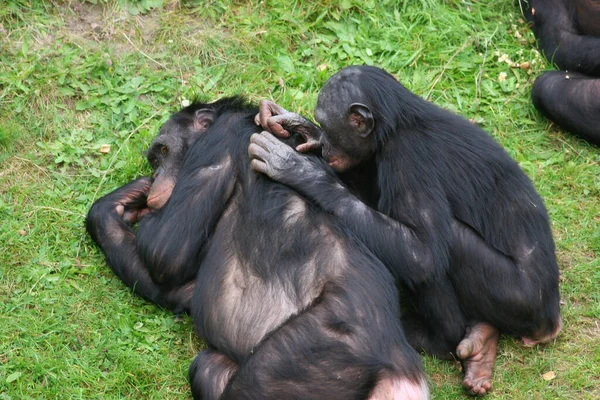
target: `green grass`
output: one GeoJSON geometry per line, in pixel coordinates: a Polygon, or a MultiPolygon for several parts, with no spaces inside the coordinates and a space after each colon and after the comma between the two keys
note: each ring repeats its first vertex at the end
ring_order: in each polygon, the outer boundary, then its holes
{"type": "MultiPolygon", "coordinates": [[[[143,154],[162,122],[185,100],[199,96],[208,100],[241,92],[252,99],[270,98],[292,110],[311,115],[319,88],[336,70],[351,64],[374,64],[391,72],[412,91],[479,123],[504,145],[532,179],[546,203],[551,216],[561,270],[564,330],[555,343],[529,350],[512,338],[502,338],[490,399],[591,399],[600,397],[600,150],[553,127],[534,110],[529,98],[532,80],[549,65],[542,59],[514,0],[369,0],[165,1],[161,8],[148,10],[154,1],[95,1],[90,3],[28,0],[10,0],[0,3],[0,365],[0,399],[77,398],[188,398],[187,367],[203,343],[193,335],[189,318],[178,321],[171,314],[136,297],[113,275],[83,229],[84,216],[94,200],[135,177],[149,173],[143,154]],[[506,57],[515,63],[530,62],[530,70],[510,67],[506,57]],[[557,377],[546,382],[541,376],[551,370],[557,377]],[[104,143],[112,146],[106,155],[99,152],[104,143]]],[[[435,399],[464,398],[458,365],[423,357],[435,399]]]]}

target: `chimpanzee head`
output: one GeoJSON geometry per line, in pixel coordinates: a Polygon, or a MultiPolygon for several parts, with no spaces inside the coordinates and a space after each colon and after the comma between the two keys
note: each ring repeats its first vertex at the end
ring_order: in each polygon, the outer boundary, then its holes
{"type": "Polygon", "coordinates": [[[423,118],[425,110],[422,106],[423,100],[411,93],[391,75],[380,68],[369,66],[352,66],[343,69],[328,79],[319,95],[315,112],[315,118],[323,130],[321,140],[323,147],[323,156],[334,169],[339,172],[351,169],[369,160],[382,148],[389,137],[419,123],[423,118]]]}
{"type": "Polygon", "coordinates": [[[249,109],[250,105],[242,96],[234,96],[221,99],[211,103],[195,102],[172,115],[169,119],[161,128],[157,137],[153,140],[147,153],[147,158],[154,172],[153,176],[154,180],[148,195],[147,203],[149,208],[154,209],[161,208],[167,201],[171,195],[185,157],[189,149],[198,138],[208,130],[223,113],[249,109]]]}
{"type": "Polygon", "coordinates": [[[161,128],[158,135],[151,144],[147,154],[147,158],[154,172],[153,176],[154,180],[148,195],[147,203],[149,208],[154,209],[161,208],[170,197],[174,187],[184,158],[188,150],[198,137],[204,133],[211,126],[215,119],[215,108],[210,104],[194,103],[173,115],[161,128]]]}
{"type": "Polygon", "coordinates": [[[360,83],[362,72],[359,67],[348,67],[333,75],[326,83],[320,92],[315,110],[315,118],[323,130],[322,139],[322,152],[325,159],[336,171],[341,172],[352,168],[369,159],[374,151],[374,141],[371,135],[375,127],[375,120],[372,113],[365,95],[362,91],[360,83]]]}

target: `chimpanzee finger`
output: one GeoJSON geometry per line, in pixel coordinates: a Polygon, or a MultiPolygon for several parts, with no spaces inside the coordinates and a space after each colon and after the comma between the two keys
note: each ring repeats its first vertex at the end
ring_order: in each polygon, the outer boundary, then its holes
{"type": "Polygon", "coordinates": [[[118,216],[122,218],[125,213],[125,207],[121,204],[117,204],[117,207],[116,205],[115,210],[118,216]]]}
{"type": "Polygon", "coordinates": [[[264,148],[271,152],[275,149],[281,149],[290,148],[290,146],[282,142],[276,137],[268,131],[261,131],[260,137],[256,143],[260,144],[264,148]]]}
{"type": "Polygon", "coordinates": [[[268,151],[259,145],[255,143],[251,143],[248,148],[248,154],[251,160],[252,159],[257,159],[263,161],[268,157],[269,153],[268,151]]]}
{"type": "Polygon", "coordinates": [[[290,136],[290,133],[283,127],[283,123],[285,123],[286,119],[279,116],[270,117],[267,121],[267,130],[277,136],[282,138],[286,138],[290,136]]]}
{"type": "Polygon", "coordinates": [[[262,109],[268,109],[271,115],[280,115],[288,112],[287,110],[275,103],[269,100],[261,100],[259,107],[259,111],[262,107],[262,109]]]}
{"type": "Polygon", "coordinates": [[[267,134],[272,137],[268,132],[264,131],[261,133],[256,133],[250,136],[250,144],[255,144],[261,147],[265,150],[269,148],[269,142],[267,134]],[[267,135],[263,135],[265,132],[267,135]]]}
{"type": "Polygon", "coordinates": [[[286,128],[294,127],[295,125],[297,114],[291,113],[286,113],[284,114],[278,115],[270,117],[267,121],[268,127],[268,131],[281,138],[286,138],[290,136],[289,132],[286,128]]]}
{"type": "Polygon", "coordinates": [[[273,114],[269,105],[270,102],[267,100],[261,100],[260,104],[259,105],[259,112],[255,118],[255,123],[258,118],[259,123],[257,124],[265,129],[267,128],[267,122],[268,118],[272,116],[273,114]]]}
{"type": "Polygon", "coordinates": [[[250,165],[252,170],[267,175],[267,165],[265,162],[257,160],[258,159],[252,159],[250,165]]]}
{"type": "Polygon", "coordinates": [[[280,137],[289,137],[289,132],[283,128],[281,123],[279,123],[278,119],[274,119],[274,117],[287,113],[287,110],[268,100],[261,100],[259,108],[259,112],[257,116],[255,116],[255,123],[263,128],[268,130],[280,137]]]}
{"type": "Polygon", "coordinates": [[[259,134],[253,134],[251,137],[251,142],[255,143],[268,150],[272,148],[275,144],[276,146],[283,143],[274,136],[274,135],[267,131],[263,131],[259,134]]]}
{"type": "Polygon", "coordinates": [[[305,153],[318,149],[320,146],[320,142],[315,140],[310,139],[305,143],[301,144],[296,147],[296,150],[301,153],[305,153]]]}
{"type": "Polygon", "coordinates": [[[130,211],[125,211],[122,216],[123,221],[128,224],[132,225],[136,223],[134,222],[137,222],[137,212],[134,210],[130,211]]]}
{"type": "Polygon", "coordinates": [[[267,119],[274,115],[273,114],[271,109],[268,105],[269,101],[265,100],[261,100],[259,108],[259,112],[256,115],[254,121],[257,126],[262,126],[265,130],[267,127],[267,119]]]}
{"type": "MultiPolygon", "coordinates": [[[[137,209],[125,210],[122,216],[123,221],[131,225],[132,225],[140,221],[143,217],[144,216],[150,212],[150,208],[146,208],[142,209],[137,209]]],[[[119,208],[118,206],[117,209],[119,208]]]]}
{"type": "Polygon", "coordinates": [[[145,198],[150,190],[152,182],[149,177],[141,177],[127,184],[105,196],[105,199],[116,204],[123,204],[136,203],[140,201],[145,201],[145,198]]]}
{"type": "Polygon", "coordinates": [[[271,117],[280,114],[278,109],[279,107],[274,103],[268,100],[261,100],[259,107],[259,112],[256,119],[255,116],[255,123],[258,118],[259,124],[256,124],[262,126],[265,130],[267,127],[267,120],[271,117]]]}
{"type": "Polygon", "coordinates": [[[151,189],[151,182],[152,182],[149,178],[145,177],[132,182],[133,183],[123,195],[123,196],[118,202],[127,206],[136,205],[141,203],[145,203],[147,196],[151,189]]]}

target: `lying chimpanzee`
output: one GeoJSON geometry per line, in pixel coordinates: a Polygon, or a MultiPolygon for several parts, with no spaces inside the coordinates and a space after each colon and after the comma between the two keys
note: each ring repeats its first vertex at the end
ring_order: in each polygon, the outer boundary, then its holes
{"type": "MultiPolygon", "coordinates": [[[[416,311],[404,325],[410,344],[444,358],[455,352],[463,362],[465,371],[464,386],[473,394],[485,394],[490,387],[499,331],[518,336],[528,345],[554,338],[560,330],[558,272],[552,236],[545,207],[530,181],[518,166],[488,134],[466,120],[415,96],[390,75],[377,67],[347,67],[329,79],[319,94],[315,115],[322,128],[269,102],[263,102],[256,122],[282,137],[288,136],[285,126],[291,126],[316,141],[320,135],[325,160],[358,192],[353,194],[336,180],[322,164],[297,152],[267,132],[253,135],[249,149],[253,168],[293,188],[322,208],[342,220],[407,289],[416,311]]],[[[312,145],[302,145],[299,150],[311,149],[312,145]]]]}
{"type": "MultiPolygon", "coordinates": [[[[426,380],[417,354],[408,344],[401,328],[397,292],[390,273],[362,244],[352,238],[338,220],[285,186],[250,170],[247,152],[250,136],[257,130],[252,120],[259,109],[250,107],[239,98],[229,98],[210,104],[194,104],[175,114],[161,130],[162,142],[150,151],[149,158],[156,171],[157,188],[147,179],[139,179],[103,197],[92,206],[87,219],[88,232],[106,255],[109,265],[118,277],[138,294],[175,311],[189,310],[197,333],[206,339],[209,347],[196,357],[189,371],[192,392],[195,398],[307,399],[427,399],[428,395],[426,380]],[[177,155],[186,154],[181,168],[167,169],[177,155]],[[168,148],[169,136],[177,136],[182,145],[176,149],[168,148]],[[145,201],[149,192],[157,208],[147,213],[145,201]],[[144,213],[136,234],[130,226],[144,213]],[[174,173],[177,183],[162,184],[171,179],[164,174],[174,173]],[[190,137],[199,137],[190,148],[186,149],[190,137]]],[[[284,141],[289,145],[300,145],[299,137],[295,135],[284,141]]],[[[316,156],[307,156],[315,163],[327,168],[316,156]]]]}
{"type": "Polygon", "coordinates": [[[564,129],[580,136],[600,146],[600,0],[519,0],[525,16],[530,23],[533,31],[546,58],[563,70],[546,72],[536,79],[532,91],[533,103],[537,109],[564,129]]]}

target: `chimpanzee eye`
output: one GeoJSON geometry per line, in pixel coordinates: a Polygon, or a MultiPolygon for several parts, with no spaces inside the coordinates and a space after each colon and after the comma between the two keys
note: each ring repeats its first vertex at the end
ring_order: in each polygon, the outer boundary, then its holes
{"type": "Polygon", "coordinates": [[[153,170],[156,170],[158,166],[158,161],[156,157],[157,156],[151,155],[148,157],[148,161],[150,165],[153,170]]]}
{"type": "Polygon", "coordinates": [[[166,156],[168,153],[168,147],[164,145],[163,145],[160,150],[163,156],[166,156]]]}

